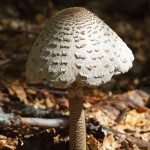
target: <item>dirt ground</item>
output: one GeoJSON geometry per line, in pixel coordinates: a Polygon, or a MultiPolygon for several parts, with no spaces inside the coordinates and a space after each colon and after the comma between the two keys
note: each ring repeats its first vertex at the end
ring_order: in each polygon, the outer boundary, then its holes
{"type": "MultiPolygon", "coordinates": [[[[6,149],[11,150],[15,149],[22,150],[39,150],[43,149],[48,150],[65,150],[69,149],[69,137],[68,128],[69,108],[67,96],[67,90],[55,89],[48,83],[45,80],[38,84],[34,84],[26,79],[25,72],[27,58],[33,44],[39,33],[52,16],[64,8],[71,6],[80,6],[85,7],[95,13],[119,35],[131,49],[135,58],[133,66],[129,72],[118,76],[114,76],[111,81],[97,88],[84,88],[84,108],[86,113],[87,145],[87,150],[113,150],[117,149],[128,150],[148,150],[150,147],[150,110],[149,106],[150,86],[150,27],[150,17],[149,12],[146,11],[145,4],[139,2],[140,7],[136,7],[134,12],[116,9],[108,9],[108,3],[102,3],[98,0],[81,2],[77,1],[62,0],[52,1],[38,1],[32,0],[22,1],[16,0],[12,1],[6,0],[0,2],[0,149],[4,150],[6,149]],[[62,124],[56,128],[44,128],[38,125],[33,127],[28,124],[15,125],[18,119],[27,118],[47,118],[45,119],[63,118],[68,123],[62,124]],[[10,123],[4,121],[12,117],[10,123]]],[[[119,6],[114,5],[113,4],[114,8],[119,6]]]]}

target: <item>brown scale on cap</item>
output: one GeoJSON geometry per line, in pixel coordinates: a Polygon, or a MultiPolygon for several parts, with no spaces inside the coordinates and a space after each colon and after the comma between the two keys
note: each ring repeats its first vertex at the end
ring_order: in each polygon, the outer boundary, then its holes
{"type": "MultiPolygon", "coordinates": [[[[117,35],[113,30],[94,14],[84,8],[78,7],[73,7],[61,11],[49,21],[37,39],[32,49],[33,54],[29,58],[30,63],[26,63],[31,65],[30,68],[32,68],[32,61],[34,62],[33,66],[41,62],[40,59],[45,59],[41,63],[46,63],[46,67],[56,67],[55,70],[59,70],[50,75],[45,71],[45,76],[39,77],[39,81],[43,77],[44,77],[52,84],[51,80],[56,80],[57,81],[54,86],[57,87],[65,88],[67,87],[76,80],[78,76],[80,76],[79,80],[86,86],[96,86],[106,82],[110,80],[113,75],[126,72],[132,66],[133,56],[130,50],[117,35]],[[61,75],[60,67],[64,70],[68,68],[63,75],[69,76],[65,79],[68,80],[67,84],[62,83],[59,76],[61,75]],[[100,79],[94,77],[97,70],[108,74],[100,79]],[[49,51],[48,57],[41,56],[42,51],[49,51]],[[77,63],[76,59],[82,61],[82,67],[77,63]],[[40,48],[43,40],[45,49],[40,48]],[[107,61],[107,65],[103,66],[103,61],[107,61]],[[96,69],[91,67],[91,64],[95,66],[96,64],[96,69]],[[81,74],[86,76],[88,78],[82,78],[81,74]],[[108,70],[116,70],[112,73],[108,70]],[[63,69],[64,64],[67,66],[63,69]],[[91,68],[90,72],[88,68],[91,68]],[[35,53],[36,57],[33,56],[35,53]]],[[[27,68],[27,74],[30,79],[30,73],[27,68]]],[[[38,64],[36,69],[32,70],[38,70],[38,64]]],[[[36,75],[38,73],[32,72],[36,75]]],[[[39,68],[41,69],[42,64],[39,68]]]]}

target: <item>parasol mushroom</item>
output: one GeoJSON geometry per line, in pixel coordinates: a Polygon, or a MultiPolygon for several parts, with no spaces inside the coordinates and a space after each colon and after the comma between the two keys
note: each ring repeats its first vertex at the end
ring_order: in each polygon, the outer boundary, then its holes
{"type": "Polygon", "coordinates": [[[115,75],[127,72],[132,66],[132,61],[135,59],[131,51],[127,46],[110,27],[105,24],[101,19],[91,12],[84,8],[80,7],[72,7],[63,10],[58,13],[47,23],[45,27],[41,32],[39,36],[36,40],[29,55],[26,67],[26,74],[29,79],[35,82],[39,82],[43,79],[46,79],[53,87],[58,88],[68,88],[68,93],[70,116],[70,125],[69,129],[70,141],[70,150],[86,150],[86,139],[85,118],[83,106],[83,86],[94,87],[101,85],[111,80],[112,76],[115,75]]]}

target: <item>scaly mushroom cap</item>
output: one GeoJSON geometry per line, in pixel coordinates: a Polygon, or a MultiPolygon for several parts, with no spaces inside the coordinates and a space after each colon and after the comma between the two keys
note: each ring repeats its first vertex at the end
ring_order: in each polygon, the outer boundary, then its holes
{"type": "Polygon", "coordinates": [[[41,32],[39,36],[34,44],[29,56],[27,63],[26,75],[30,79],[35,82],[39,82],[40,80],[45,79],[49,81],[54,87],[61,88],[65,88],[67,87],[76,80],[80,81],[84,86],[97,86],[110,80],[112,77],[114,75],[127,72],[132,66],[132,62],[134,59],[132,52],[116,33],[99,18],[94,14],[84,8],[78,7],[71,7],[73,8],[68,8],[61,11],[48,22],[45,27],[41,32]]]}

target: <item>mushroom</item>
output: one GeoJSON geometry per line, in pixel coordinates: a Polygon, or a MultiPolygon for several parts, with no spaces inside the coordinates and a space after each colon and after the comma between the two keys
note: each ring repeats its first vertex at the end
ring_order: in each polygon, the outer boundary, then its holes
{"type": "Polygon", "coordinates": [[[69,129],[70,141],[70,150],[86,150],[86,140],[85,117],[83,105],[83,86],[94,87],[101,85],[111,80],[112,76],[127,72],[131,68],[134,57],[131,51],[127,46],[110,27],[105,24],[101,19],[91,12],[84,8],[80,7],[72,7],[63,10],[58,13],[47,23],[45,27],[41,32],[35,42],[29,55],[26,67],[26,74],[29,79],[35,82],[39,82],[43,79],[46,79],[53,87],[58,88],[68,88],[68,93],[70,116],[70,125],[69,129]]]}

